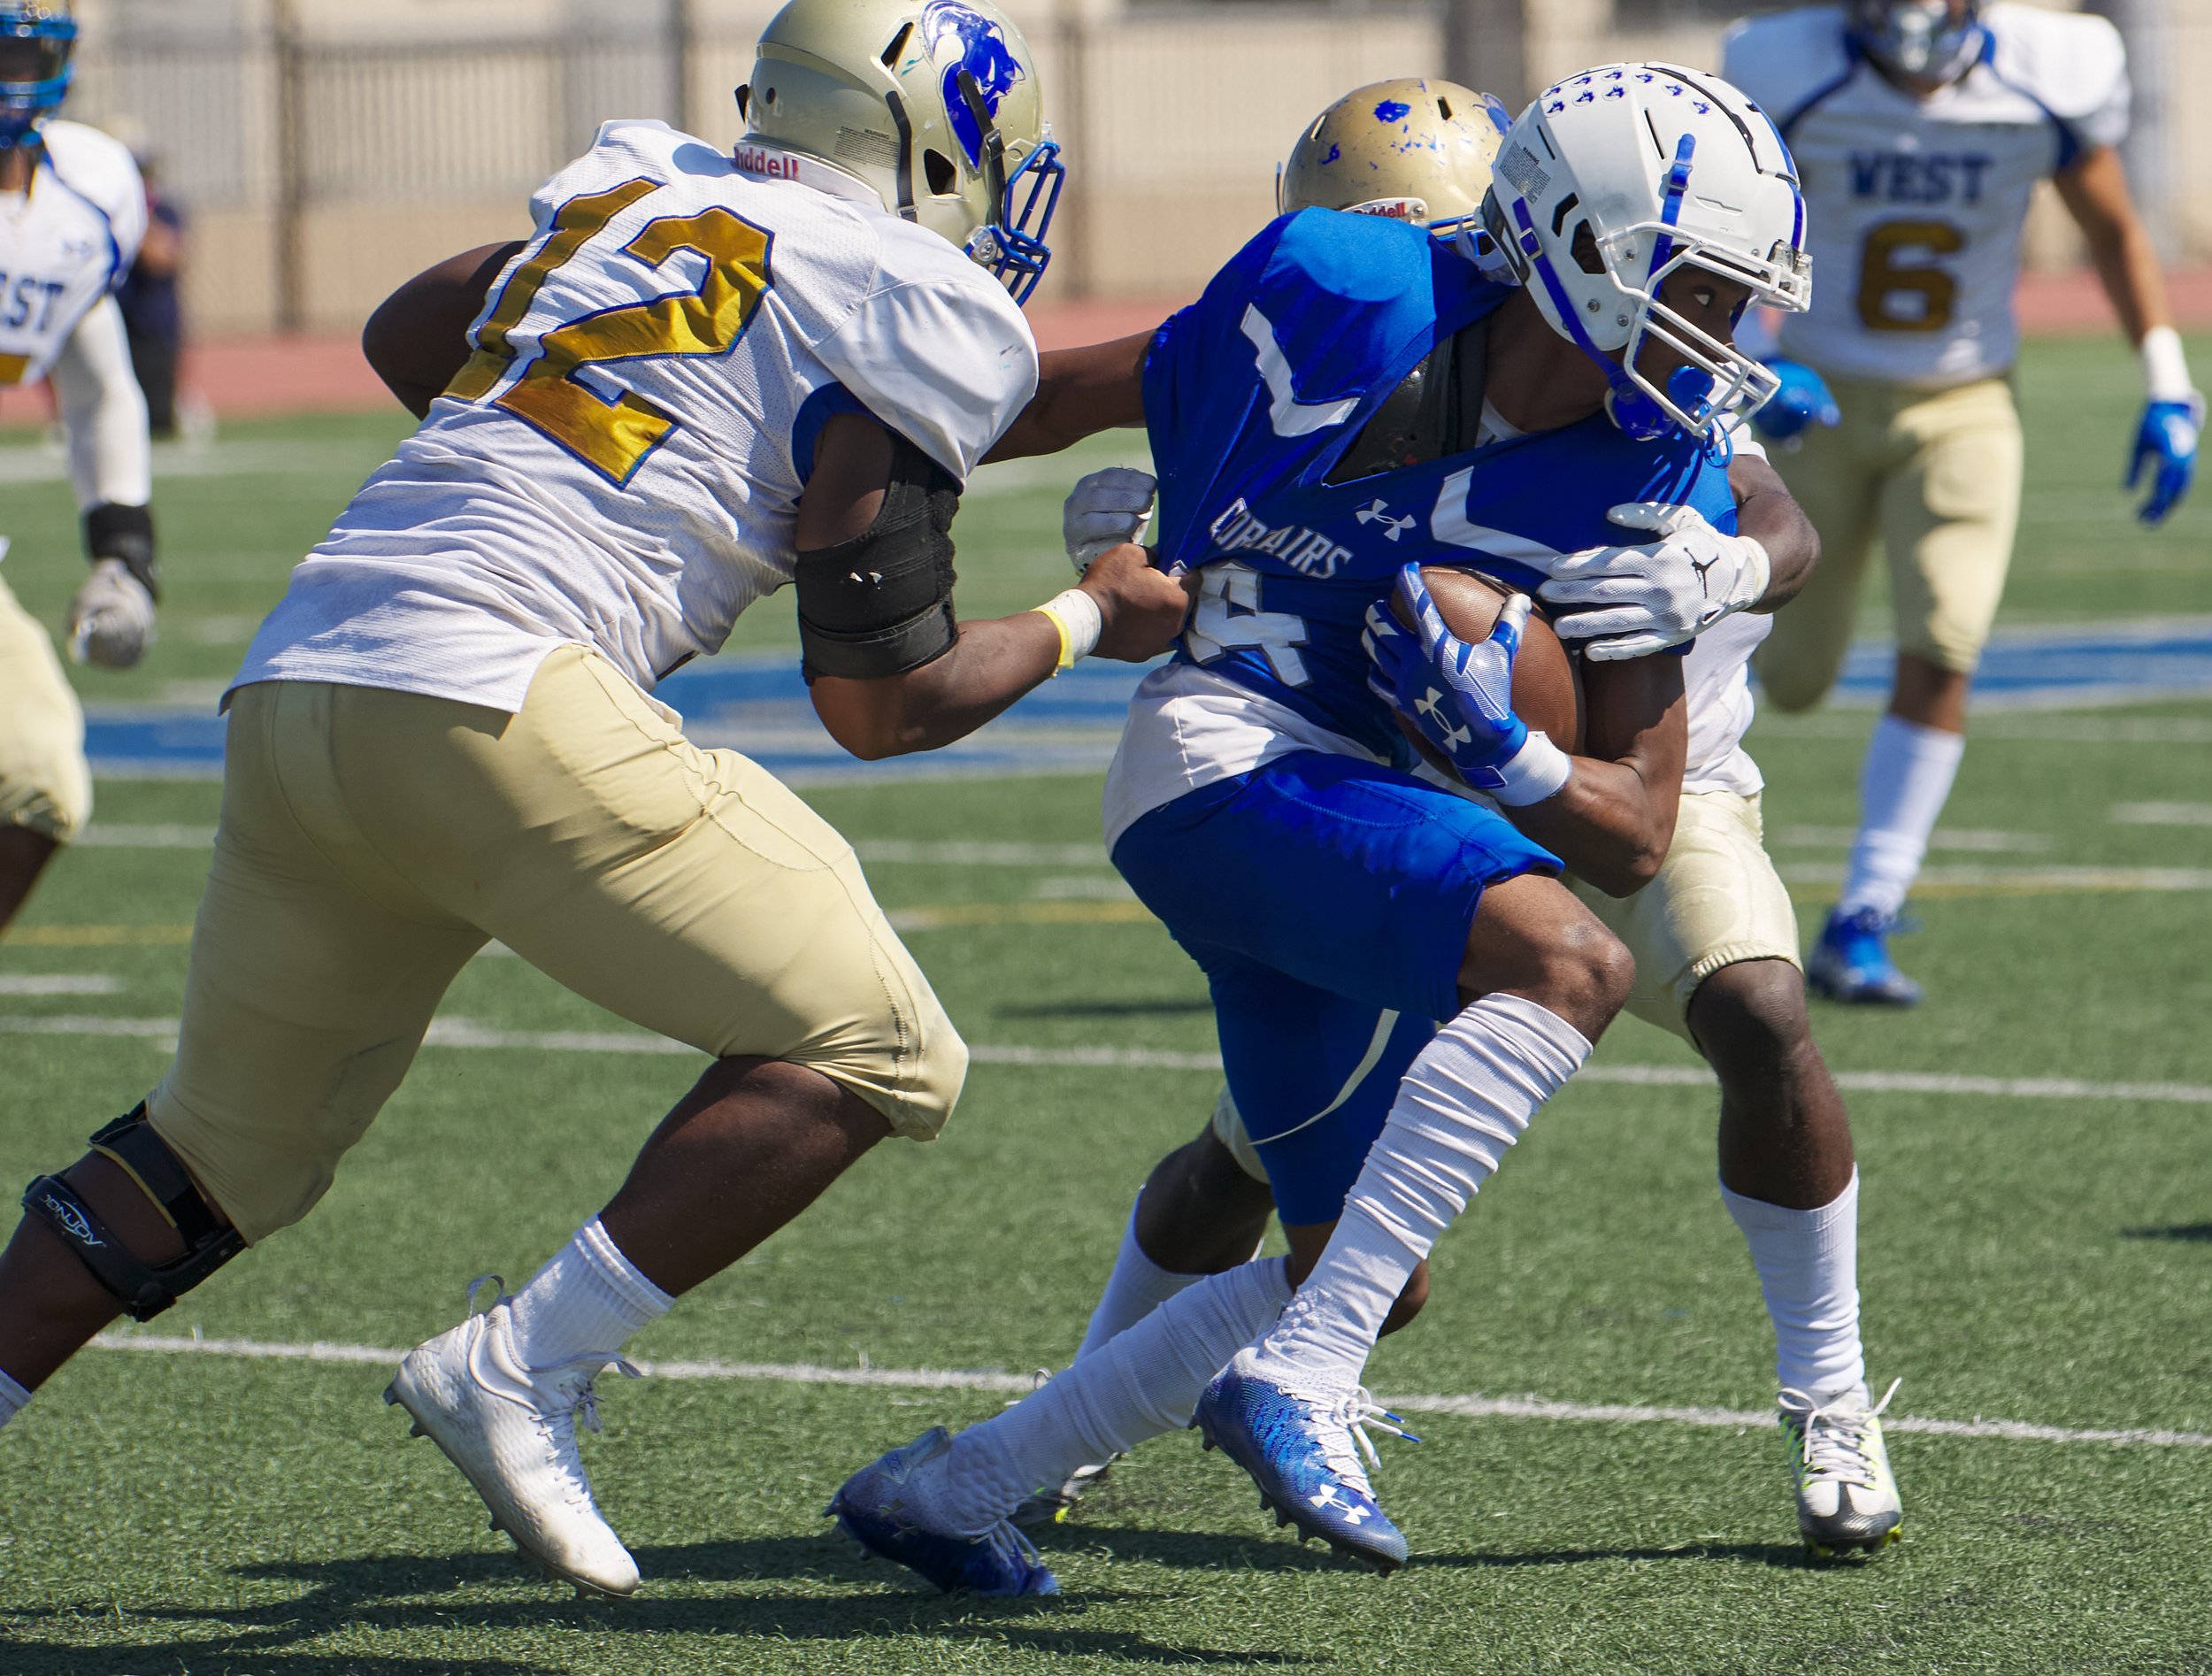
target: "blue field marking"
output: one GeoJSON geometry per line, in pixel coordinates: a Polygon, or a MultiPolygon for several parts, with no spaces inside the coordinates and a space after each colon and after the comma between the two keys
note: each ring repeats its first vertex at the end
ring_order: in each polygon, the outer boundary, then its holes
{"type": "MultiPolygon", "coordinates": [[[[2178,618],[2001,632],[1993,639],[1975,675],[1971,702],[1979,709],[2070,709],[2212,695],[2212,619],[2178,618]]],[[[1887,643],[1858,642],[1852,647],[1832,702],[1847,705],[1880,704],[1887,700],[1895,650],[1887,643]]]]}
{"type": "MultiPolygon", "coordinates": [[[[1141,666],[1088,661],[1047,683],[975,735],[941,750],[872,765],[850,758],[827,736],[813,712],[794,657],[784,654],[751,654],[697,663],[664,680],[657,696],[684,716],[687,734],[702,745],[737,749],[795,784],[887,783],[920,779],[1097,771],[1110,758],[1141,666]]],[[[2181,619],[2004,633],[1989,648],[1973,688],[1979,709],[2066,709],[2212,696],[2212,619],[2181,619]]],[[[196,710],[88,708],[88,749],[96,773],[107,778],[216,778],[221,771],[222,719],[196,710]]],[[[1880,705],[1887,697],[1893,650],[1884,643],[1855,645],[1832,702],[1852,709],[1880,705]]]]}

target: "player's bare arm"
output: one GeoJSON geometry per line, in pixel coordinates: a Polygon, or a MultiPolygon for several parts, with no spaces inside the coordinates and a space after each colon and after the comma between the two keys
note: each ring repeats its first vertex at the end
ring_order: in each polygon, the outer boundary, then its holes
{"type": "Polygon", "coordinates": [[[1651,881],[1664,861],[1674,833],[1687,751],[1686,705],[1681,658],[1662,655],[1609,664],[1586,664],[1583,679],[1585,742],[1561,790],[1541,801],[1505,810],[1514,825],[1558,855],[1573,873],[1611,896],[1628,896],[1651,881]]]}
{"type": "Polygon", "coordinates": [[[1146,354],[1154,334],[1149,331],[1101,343],[1041,354],[1037,393],[986,457],[986,463],[1058,452],[1102,430],[1143,426],[1142,373],[1146,354]]]}
{"type": "Polygon", "coordinates": [[[2053,184],[2083,235],[2097,274],[2131,343],[2140,345],[2148,331],[2174,324],[2154,243],[2132,199],[2118,149],[2102,145],[2087,151],[2053,177],[2053,184]]]}
{"type": "Polygon", "coordinates": [[[419,419],[426,417],[431,404],[459,373],[472,351],[467,330],[481,309],[492,281],[523,245],[518,241],[478,247],[440,262],[403,283],[373,311],[364,328],[361,349],[372,367],[405,407],[419,419]]]}
{"type": "Polygon", "coordinates": [[[1729,481],[1737,504],[1738,534],[1759,542],[1770,564],[1766,588],[1746,610],[1770,614],[1788,603],[1803,587],[1819,559],[1820,543],[1817,532],[1779,475],[1764,458],[1740,454],[1730,464],[1729,481]]]}
{"type": "Polygon", "coordinates": [[[841,746],[867,760],[933,749],[970,734],[1083,654],[1140,662],[1165,652],[1182,627],[1189,599],[1182,586],[1152,567],[1143,548],[1124,543],[1091,565],[1077,587],[1035,611],[954,626],[951,620],[951,481],[938,472],[934,489],[915,480],[915,451],[867,417],[841,415],[826,425],[796,518],[799,608],[816,711],[841,746]]]}
{"type": "Polygon", "coordinates": [[[2173,322],[2154,247],[2130,193],[2119,152],[2112,146],[2093,148],[2054,176],[2054,185],[2082,233],[2103,288],[2142,360],[2147,396],[2125,483],[2132,489],[2151,471],[2151,492],[2139,516],[2147,525],[2160,523],[2189,490],[2204,410],[2203,398],[2192,384],[2182,344],[2173,322]]]}

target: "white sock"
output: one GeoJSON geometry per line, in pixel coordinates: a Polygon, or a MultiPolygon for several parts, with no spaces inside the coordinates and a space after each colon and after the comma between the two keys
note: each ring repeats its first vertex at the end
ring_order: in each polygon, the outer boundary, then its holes
{"type": "Polygon", "coordinates": [[[1077,1360],[1087,1356],[1202,1277],[1172,1272],[1159,1266],[1143,1251],[1136,1235],[1137,1209],[1133,1206],[1114,1266],[1077,1354],[1077,1360]]]}
{"type": "Polygon", "coordinates": [[[1861,823],[1837,911],[1847,916],[1870,907],[1887,919],[1898,914],[1919,872],[1930,838],[1955,778],[1964,745],[1963,735],[1915,724],[1885,713],[1873,730],[1863,765],[1861,823]]]}
{"type": "Polygon", "coordinates": [[[667,1311],[674,1301],[630,1263],[595,1217],[515,1295],[511,1303],[517,1352],[534,1371],[595,1356],[611,1359],[636,1331],[667,1311]]]}
{"type": "Polygon", "coordinates": [[[1285,1258],[1271,1257],[1195,1280],[1123,1333],[992,1419],[969,1428],[954,1439],[942,1514],[956,1530],[977,1534],[1007,1516],[1024,1497],[1041,1488],[1057,1488],[1078,1466],[1103,1461],[1151,1436],[1187,1427],[1204,1388],[1236,1350],[1265,1328],[1292,1295],[1285,1258]]]}
{"type": "Polygon", "coordinates": [[[31,1394],[4,1372],[0,1372],[0,1428],[4,1426],[30,1402],[31,1394]]]}
{"type": "Polygon", "coordinates": [[[1256,1370],[1308,1391],[1348,1390],[1356,1386],[1387,1314],[1414,1270],[1545,1103],[1584,1062],[1593,1047],[1572,1026],[1532,1000],[1493,995],[1472,1004],[1440,1030],[1413,1062],[1320,1261],[1273,1329],[1254,1345],[1256,1370]]]}
{"type": "Polygon", "coordinates": [[[1777,1337],[1777,1370],[1779,1385],[1824,1400],[1864,1387],[1864,1365],[1860,1336],[1855,1255],[1858,1177],[1855,1170],[1849,1185],[1833,1202],[1815,1210],[1793,1210],[1736,1194],[1722,1183],[1722,1197],[1749,1246],[1777,1337]]]}

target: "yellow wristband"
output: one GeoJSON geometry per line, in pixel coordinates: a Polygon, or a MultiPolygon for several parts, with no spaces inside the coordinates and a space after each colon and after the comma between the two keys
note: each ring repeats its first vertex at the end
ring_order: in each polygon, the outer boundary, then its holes
{"type": "Polygon", "coordinates": [[[1061,671],[1072,667],[1075,661],[1071,653],[1071,641],[1070,626],[1061,612],[1048,603],[1033,609],[1037,613],[1047,617],[1057,632],[1060,649],[1056,666],[1052,673],[1055,679],[1061,671]]]}
{"type": "Polygon", "coordinates": [[[1095,648],[1102,632],[1102,616],[1096,602],[1087,592],[1079,588],[1066,590],[1033,610],[1053,622],[1060,639],[1060,651],[1054,674],[1071,667],[1095,648]]]}

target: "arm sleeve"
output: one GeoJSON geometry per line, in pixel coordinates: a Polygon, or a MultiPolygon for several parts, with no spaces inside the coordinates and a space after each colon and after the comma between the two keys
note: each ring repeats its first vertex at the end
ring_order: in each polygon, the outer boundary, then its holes
{"type": "Polygon", "coordinates": [[[67,438],[70,474],[81,512],[104,504],[142,507],[150,500],[150,447],[147,405],[132,368],[120,310],[111,297],[103,297],[86,313],[59,352],[50,376],[67,438]]]}
{"type": "Polygon", "coordinates": [[[964,481],[1033,396],[1038,385],[1038,355],[1026,324],[1003,290],[979,275],[979,281],[931,278],[887,284],[869,294],[833,334],[815,346],[815,354],[849,393],[889,429],[910,441],[957,481],[964,481]]]}

